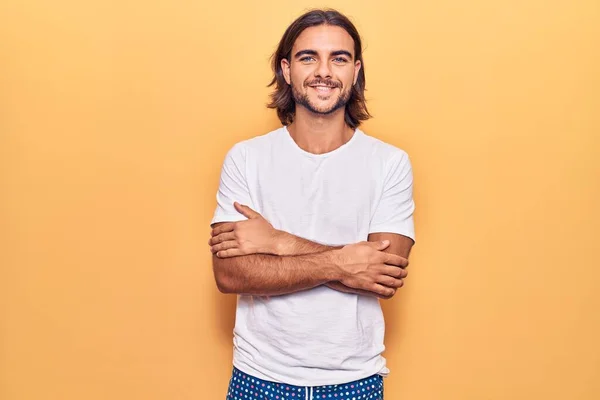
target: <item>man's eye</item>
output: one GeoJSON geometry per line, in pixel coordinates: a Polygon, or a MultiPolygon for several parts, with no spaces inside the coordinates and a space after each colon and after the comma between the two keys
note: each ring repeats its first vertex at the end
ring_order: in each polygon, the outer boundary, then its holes
{"type": "Polygon", "coordinates": [[[347,59],[343,57],[336,57],[335,59],[334,57],[334,62],[339,63],[346,63],[347,61],[347,59]]]}
{"type": "Polygon", "coordinates": [[[307,62],[314,61],[314,57],[309,56],[305,56],[300,59],[301,62],[307,62]]]}

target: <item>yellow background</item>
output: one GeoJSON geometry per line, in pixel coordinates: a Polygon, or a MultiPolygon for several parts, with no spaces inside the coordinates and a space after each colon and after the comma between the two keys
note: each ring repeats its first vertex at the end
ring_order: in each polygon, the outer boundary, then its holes
{"type": "MultiPolygon", "coordinates": [[[[207,242],[222,159],[233,143],[279,127],[274,111],[266,109],[270,73],[268,59],[287,25],[305,9],[325,4],[306,1],[123,1],[11,0],[0,5],[0,312],[0,398],[4,400],[223,399],[230,374],[234,297],[219,294],[214,285],[207,242]]],[[[387,319],[386,354],[392,373],[386,381],[387,400],[600,399],[600,267],[598,248],[600,221],[600,3],[596,1],[340,1],[327,2],[352,17],[364,38],[368,104],[375,118],[364,125],[364,131],[409,151],[414,167],[418,242],[411,257],[410,275],[400,295],[384,305],[387,319]]]]}

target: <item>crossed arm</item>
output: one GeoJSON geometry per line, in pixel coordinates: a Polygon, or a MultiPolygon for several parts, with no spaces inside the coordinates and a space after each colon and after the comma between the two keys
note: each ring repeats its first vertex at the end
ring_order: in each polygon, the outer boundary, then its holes
{"type": "Polygon", "coordinates": [[[323,285],[339,291],[386,298],[392,297],[403,282],[407,274],[405,269],[408,264],[408,256],[413,243],[411,239],[401,235],[386,233],[374,233],[369,235],[368,241],[344,246],[334,247],[318,244],[275,229],[259,214],[247,207],[235,203],[235,209],[249,219],[245,221],[214,224],[209,244],[213,253],[213,268],[218,288],[225,293],[236,293],[258,295],[277,295],[291,293],[323,285]]]}

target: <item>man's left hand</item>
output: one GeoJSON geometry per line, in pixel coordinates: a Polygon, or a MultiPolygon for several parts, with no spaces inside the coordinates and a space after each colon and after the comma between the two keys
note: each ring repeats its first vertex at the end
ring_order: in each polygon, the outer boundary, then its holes
{"type": "Polygon", "coordinates": [[[208,243],[211,247],[211,252],[221,258],[225,258],[253,254],[272,254],[277,255],[278,239],[282,236],[283,232],[277,230],[260,214],[249,207],[235,202],[234,206],[237,211],[249,219],[244,221],[224,223],[212,230],[211,235],[212,236],[208,243]]]}

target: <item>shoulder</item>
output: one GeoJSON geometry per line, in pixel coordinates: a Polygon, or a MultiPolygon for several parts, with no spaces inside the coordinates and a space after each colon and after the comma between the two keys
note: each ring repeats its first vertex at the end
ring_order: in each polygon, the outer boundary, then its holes
{"type": "Polygon", "coordinates": [[[386,187],[391,185],[392,186],[399,182],[408,182],[409,185],[412,184],[412,165],[408,153],[403,149],[394,145],[365,134],[366,142],[371,149],[371,159],[375,168],[380,174],[378,175],[386,187]]]}
{"type": "Polygon", "coordinates": [[[271,148],[279,140],[280,140],[283,133],[283,128],[279,128],[270,132],[247,139],[241,141],[234,144],[228,151],[226,158],[245,159],[250,154],[261,153],[271,148]]]}
{"type": "Polygon", "coordinates": [[[362,135],[364,144],[363,146],[369,151],[371,156],[386,163],[399,164],[409,163],[409,157],[407,152],[401,148],[377,138],[369,135],[362,131],[360,131],[362,135]]]}
{"type": "Polygon", "coordinates": [[[262,152],[270,148],[280,140],[284,132],[283,128],[278,128],[270,132],[237,142],[230,148],[229,153],[235,156],[242,156],[246,157],[248,153],[262,152]]]}

